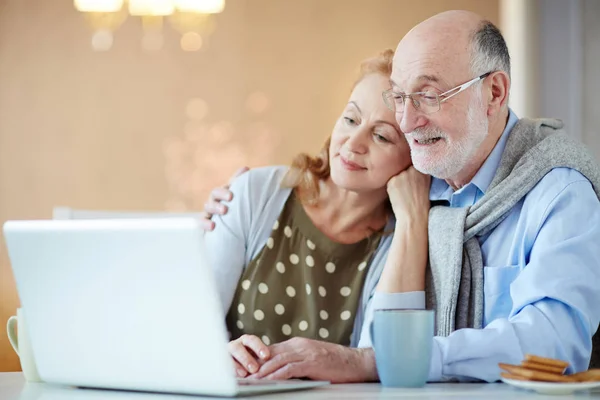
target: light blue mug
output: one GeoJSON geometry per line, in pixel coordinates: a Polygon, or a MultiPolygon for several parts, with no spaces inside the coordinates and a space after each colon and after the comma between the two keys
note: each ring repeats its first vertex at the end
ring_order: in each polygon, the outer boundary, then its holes
{"type": "Polygon", "coordinates": [[[429,373],[434,331],[434,310],[384,309],[386,310],[375,310],[373,320],[370,327],[371,338],[375,353],[377,370],[382,385],[386,387],[421,387],[426,384],[429,373]]]}

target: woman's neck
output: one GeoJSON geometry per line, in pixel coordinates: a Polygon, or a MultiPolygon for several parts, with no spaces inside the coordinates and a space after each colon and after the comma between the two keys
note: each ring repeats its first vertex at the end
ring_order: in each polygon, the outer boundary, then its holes
{"type": "Polygon", "coordinates": [[[389,210],[386,205],[387,193],[385,187],[378,191],[360,193],[343,189],[334,184],[332,180],[329,178],[321,183],[318,203],[313,206],[304,206],[307,213],[315,225],[325,234],[333,240],[343,243],[351,243],[359,241],[385,226],[389,216],[389,210]]]}

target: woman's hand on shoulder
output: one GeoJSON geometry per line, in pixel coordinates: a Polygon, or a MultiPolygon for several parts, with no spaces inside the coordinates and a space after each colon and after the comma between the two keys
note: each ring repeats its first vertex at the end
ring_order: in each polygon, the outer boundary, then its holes
{"type": "Polygon", "coordinates": [[[237,170],[230,179],[229,183],[223,186],[217,187],[211,190],[209,197],[204,205],[204,211],[203,216],[200,220],[200,224],[205,231],[213,231],[215,227],[215,222],[211,220],[213,215],[224,215],[228,212],[228,207],[221,203],[225,201],[231,201],[233,194],[229,188],[231,184],[236,178],[249,170],[249,167],[244,167],[237,170]]]}
{"type": "Polygon", "coordinates": [[[247,377],[249,375],[257,372],[262,364],[263,363],[270,358],[270,351],[268,346],[264,344],[258,336],[244,334],[238,338],[229,342],[228,349],[233,359],[237,375],[241,378],[247,377]]]}
{"type": "Polygon", "coordinates": [[[397,221],[409,221],[415,219],[427,218],[430,206],[429,195],[431,181],[431,177],[418,171],[411,165],[407,169],[392,177],[387,184],[387,192],[397,221]]]}

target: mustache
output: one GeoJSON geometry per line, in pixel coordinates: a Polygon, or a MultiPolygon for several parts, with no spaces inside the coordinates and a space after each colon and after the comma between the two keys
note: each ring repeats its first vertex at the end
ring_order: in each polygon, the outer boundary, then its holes
{"type": "Polygon", "coordinates": [[[435,138],[440,138],[445,139],[447,138],[447,134],[439,128],[429,126],[425,127],[417,128],[413,131],[409,133],[405,133],[406,138],[413,138],[419,140],[427,140],[435,138]]]}

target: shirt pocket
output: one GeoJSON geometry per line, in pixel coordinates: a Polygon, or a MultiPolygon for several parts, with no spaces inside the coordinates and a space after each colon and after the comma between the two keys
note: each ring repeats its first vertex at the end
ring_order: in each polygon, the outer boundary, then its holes
{"type": "Polygon", "coordinates": [[[519,265],[511,265],[513,266],[495,267],[484,267],[484,324],[486,325],[490,322],[498,318],[507,318],[512,308],[512,299],[510,295],[510,286],[522,270],[519,265]]]}

